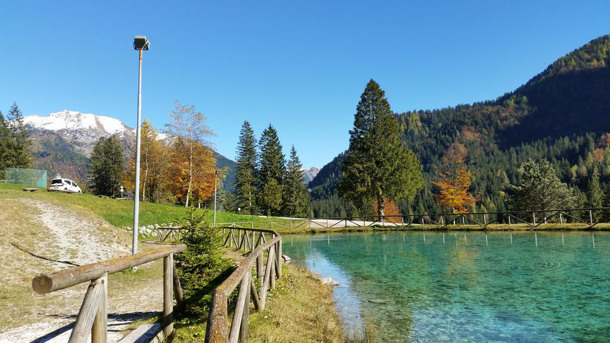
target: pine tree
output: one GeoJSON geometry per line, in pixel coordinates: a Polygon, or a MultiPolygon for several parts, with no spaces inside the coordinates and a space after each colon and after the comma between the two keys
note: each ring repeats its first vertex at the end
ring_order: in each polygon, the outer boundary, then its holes
{"type": "MultiPolygon", "coordinates": [[[[599,182],[599,172],[597,167],[595,165],[588,185],[587,192],[587,207],[593,208],[597,208],[602,207],[604,195],[599,182]]],[[[594,215],[594,220],[600,219],[600,213],[595,211],[591,213],[594,215]]]]}
{"type": "Polygon", "coordinates": [[[124,166],[122,149],[119,140],[115,135],[107,138],[100,138],[94,147],[89,163],[89,187],[95,194],[113,197],[120,195],[120,188],[124,166]]]}
{"type": "Polygon", "coordinates": [[[285,175],[285,160],[276,130],[270,124],[269,127],[263,131],[259,143],[260,151],[258,180],[259,184],[258,188],[260,193],[257,203],[258,203],[263,213],[270,214],[277,214],[277,210],[281,208],[282,191],[285,175]]]}
{"type": "Polygon", "coordinates": [[[345,160],[341,168],[341,178],[338,186],[341,196],[354,202],[362,209],[370,208],[374,199],[379,205],[377,214],[381,219],[384,215],[384,205],[385,200],[413,199],[418,189],[423,186],[423,182],[420,164],[413,152],[404,146],[399,140],[399,124],[391,109],[384,92],[375,81],[371,79],[365,89],[358,104],[354,122],[354,127],[350,132],[350,143],[345,160]]]}
{"type": "Polygon", "coordinates": [[[536,162],[530,159],[522,165],[521,185],[515,188],[514,203],[517,209],[530,211],[535,210],[544,210],[568,208],[574,205],[576,199],[572,191],[568,188],[566,184],[561,182],[556,175],[552,166],[547,160],[543,160],[536,162]]]}
{"type": "Polygon", "coordinates": [[[256,139],[249,122],[245,121],[242,126],[240,137],[237,149],[235,188],[235,192],[234,207],[238,208],[247,214],[254,214],[256,211],[256,204],[255,197],[257,185],[256,139]]]}
{"type": "Polygon", "coordinates": [[[8,113],[6,120],[2,119],[0,130],[0,149],[4,150],[2,158],[4,167],[23,168],[29,168],[32,166],[33,158],[31,151],[31,143],[27,129],[24,124],[22,114],[16,103],[13,103],[8,113]]]}
{"type": "Polygon", "coordinates": [[[603,210],[601,220],[604,222],[610,222],[610,183],[606,185],[604,194],[602,202],[602,206],[609,209],[603,210]]]}
{"type": "Polygon", "coordinates": [[[10,144],[10,132],[8,126],[8,124],[5,119],[1,111],[0,112],[0,179],[5,179],[5,169],[8,165],[9,159],[9,155],[8,151],[10,144]]]}
{"type": "Polygon", "coordinates": [[[286,178],[284,183],[283,206],[283,214],[287,216],[306,216],[309,199],[309,194],[305,185],[303,176],[302,165],[297,155],[296,149],[292,146],[286,172],[286,178]]]}

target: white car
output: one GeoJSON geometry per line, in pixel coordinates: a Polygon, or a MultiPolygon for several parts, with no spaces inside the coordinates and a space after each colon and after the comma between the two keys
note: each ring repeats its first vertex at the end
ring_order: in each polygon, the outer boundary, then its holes
{"type": "Polygon", "coordinates": [[[82,192],[81,188],[73,181],[68,179],[61,178],[57,178],[59,179],[53,179],[49,188],[48,187],[48,191],[60,191],[74,193],[82,193],[82,192]]]}

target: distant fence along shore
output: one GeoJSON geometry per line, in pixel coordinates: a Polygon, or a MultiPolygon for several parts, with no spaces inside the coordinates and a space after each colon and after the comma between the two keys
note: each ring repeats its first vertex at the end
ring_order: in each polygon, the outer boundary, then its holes
{"type": "Polygon", "coordinates": [[[277,229],[287,233],[291,231],[330,231],[334,229],[355,230],[367,228],[381,228],[443,230],[461,229],[470,230],[524,230],[547,229],[610,230],[610,207],[600,208],[578,208],[523,211],[485,212],[459,213],[434,213],[399,215],[357,217],[345,218],[275,218],[269,221],[250,221],[227,223],[216,223],[220,227],[232,227],[263,228],[277,229]]]}

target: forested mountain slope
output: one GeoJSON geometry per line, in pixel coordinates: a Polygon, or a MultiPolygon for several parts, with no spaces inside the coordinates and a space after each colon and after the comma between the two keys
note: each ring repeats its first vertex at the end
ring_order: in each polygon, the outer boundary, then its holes
{"type": "MultiPolygon", "coordinates": [[[[587,203],[586,190],[595,170],[599,171],[602,189],[610,183],[610,153],[608,147],[610,140],[606,134],[610,131],[610,36],[603,36],[560,58],[545,70],[514,91],[501,96],[495,100],[435,110],[423,110],[396,114],[403,129],[402,140],[415,152],[423,166],[426,185],[411,204],[399,203],[402,212],[435,212],[440,211],[432,196],[435,191],[430,182],[437,179],[433,166],[439,166],[446,153],[454,152],[464,156],[473,175],[471,191],[478,200],[475,210],[495,211],[510,208],[509,196],[511,187],[519,182],[519,166],[530,157],[535,160],[546,159],[551,161],[560,179],[576,189],[583,205],[587,203]]],[[[318,177],[311,182],[314,214],[321,216],[339,216],[344,209],[336,196],[335,186],[339,176],[340,156],[322,169],[318,177]]]]}

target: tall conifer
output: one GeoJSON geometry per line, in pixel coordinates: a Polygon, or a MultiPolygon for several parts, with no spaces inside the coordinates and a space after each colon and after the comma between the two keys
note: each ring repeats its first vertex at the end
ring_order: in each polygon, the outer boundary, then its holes
{"type": "Polygon", "coordinates": [[[303,176],[302,165],[297,155],[296,149],[292,146],[289,159],[286,170],[286,176],[284,185],[283,204],[283,214],[287,216],[303,216],[307,215],[307,211],[309,200],[309,194],[305,185],[303,176]]]}
{"type": "Polygon", "coordinates": [[[257,183],[256,175],[257,171],[256,150],[256,140],[253,129],[248,121],[244,121],[240,134],[240,137],[237,149],[237,161],[235,188],[235,194],[234,207],[242,209],[246,214],[254,214],[256,211],[256,203],[255,198],[257,183]]]}
{"type": "Polygon", "coordinates": [[[338,188],[343,197],[356,203],[362,208],[372,206],[372,201],[376,200],[379,205],[377,214],[380,218],[384,216],[384,201],[389,200],[405,199],[412,200],[417,190],[423,186],[421,167],[414,153],[399,141],[399,124],[391,109],[384,92],[372,78],[368,83],[357,106],[354,122],[354,127],[350,132],[350,143],[345,160],[341,168],[341,177],[338,188]]]}
{"type": "Polygon", "coordinates": [[[0,128],[2,137],[0,141],[5,142],[0,144],[4,146],[3,160],[4,160],[5,167],[24,168],[31,168],[33,160],[31,150],[31,142],[29,138],[29,134],[23,120],[23,116],[16,103],[13,103],[9,111],[6,119],[0,128]]]}
{"type": "Polygon", "coordinates": [[[112,136],[107,138],[101,137],[95,145],[89,163],[89,187],[95,194],[115,197],[120,194],[121,177],[124,169],[124,164],[121,144],[116,136],[112,136]]]}
{"type": "Polygon", "coordinates": [[[282,191],[285,175],[285,160],[276,130],[271,124],[269,127],[263,131],[259,142],[260,152],[258,180],[259,182],[259,203],[263,213],[270,214],[275,214],[280,207],[278,204],[278,199],[281,206],[282,191]]]}

